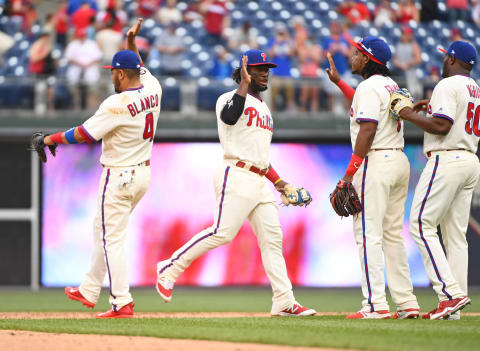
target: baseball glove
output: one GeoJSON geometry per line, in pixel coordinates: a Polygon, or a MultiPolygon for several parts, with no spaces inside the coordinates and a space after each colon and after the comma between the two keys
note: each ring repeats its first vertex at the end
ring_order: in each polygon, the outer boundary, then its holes
{"type": "MultiPolygon", "coordinates": [[[[45,151],[45,146],[47,146],[44,142],[44,140],[45,134],[41,132],[37,132],[32,135],[30,147],[28,149],[32,151],[36,151],[39,157],[42,162],[46,163],[47,159],[47,157],[45,151]]],[[[56,149],[58,145],[56,144],[52,144],[54,145],[48,145],[48,148],[50,152],[53,156],[56,156],[56,149]]]]}
{"type": "Polygon", "coordinates": [[[393,118],[397,121],[400,119],[400,112],[403,108],[408,107],[413,108],[414,101],[413,97],[410,92],[406,89],[399,89],[392,94],[390,98],[390,111],[393,118]]]}
{"type": "Polygon", "coordinates": [[[281,191],[281,195],[282,203],[287,206],[289,205],[298,206],[307,206],[313,200],[310,194],[304,187],[298,188],[294,187],[287,183],[281,191]]]}
{"type": "Polygon", "coordinates": [[[337,184],[336,188],[330,195],[330,201],[333,208],[338,215],[342,217],[347,217],[350,215],[354,215],[362,211],[361,204],[358,195],[352,183],[350,182],[345,182],[342,178],[337,184]]]}

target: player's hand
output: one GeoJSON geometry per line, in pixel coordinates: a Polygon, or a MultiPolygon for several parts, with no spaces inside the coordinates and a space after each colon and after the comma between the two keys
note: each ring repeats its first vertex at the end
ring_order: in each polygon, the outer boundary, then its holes
{"type": "Polygon", "coordinates": [[[429,100],[428,99],[424,99],[417,102],[413,105],[413,111],[416,112],[424,111],[425,113],[427,110],[427,108],[429,104],[429,100]]]}
{"type": "Polygon", "coordinates": [[[248,57],[247,56],[243,56],[242,58],[241,71],[241,83],[244,83],[248,85],[251,83],[251,77],[247,70],[248,57]]]}
{"type": "Polygon", "coordinates": [[[288,183],[282,180],[281,181],[274,185],[277,191],[282,192],[283,192],[285,187],[288,183]]]}
{"type": "Polygon", "coordinates": [[[127,35],[127,39],[132,40],[138,35],[140,31],[143,18],[138,18],[137,23],[128,30],[127,35]]]}
{"type": "Polygon", "coordinates": [[[340,77],[337,70],[331,55],[328,51],[326,56],[330,66],[330,68],[326,68],[325,70],[328,75],[329,79],[334,83],[336,84],[339,82],[340,78],[340,77]]]}

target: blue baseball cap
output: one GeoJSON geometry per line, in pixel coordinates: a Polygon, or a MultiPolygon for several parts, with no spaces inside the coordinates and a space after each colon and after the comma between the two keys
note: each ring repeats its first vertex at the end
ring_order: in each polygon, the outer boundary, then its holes
{"type": "MultiPolygon", "coordinates": [[[[247,55],[248,59],[247,66],[256,66],[265,65],[269,67],[269,68],[273,68],[277,67],[277,64],[268,61],[268,59],[266,53],[261,50],[256,49],[252,49],[243,53],[242,57],[247,55]]],[[[242,59],[241,57],[240,62],[241,64],[242,59]]]]}
{"type": "Polygon", "coordinates": [[[476,57],[477,55],[476,50],[470,43],[463,41],[454,41],[449,47],[447,51],[439,47],[438,50],[446,54],[451,55],[456,58],[464,62],[473,66],[476,62],[476,57]]]}
{"type": "Polygon", "coordinates": [[[391,51],[387,43],[383,40],[377,37],[373,36],[368,36],[363,38],[357,42],[350,41],[350,44],[354,46],[361,52],[370,58],[372,61],[382,65],[386,65],[391,58],[391,51]]]}
{"type": "Polygon", "coordinates": [[[119,69],[141,69],[141,62],[138,54],[130,50],[123,50],[118,52],[113,56],[112,63],[110,66],[103,66],[103,68],[107,68],[112,69],[116,68],[119,69]]]}

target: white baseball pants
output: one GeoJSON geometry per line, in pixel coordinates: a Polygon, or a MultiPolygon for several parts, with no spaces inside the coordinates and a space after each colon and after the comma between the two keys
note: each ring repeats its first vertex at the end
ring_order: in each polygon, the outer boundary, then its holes
{"type": "Polygon", "coordinates": [[[292,286],[287,274],[286,266],[282,251],[282,241],[283,235],[279,220],[278,209],[271,189],[265,177],[228,163],[224,163],[217,171],[214,180],[217,203],[213,225],[197,234],[189,241],[175,252],[160,271],[173,281],[198,257],[210,250],[229,243],[234,239],[242,225],[247,217],[251,224],[258,241],[264,267],[272,286],[273,294],[273,304],[271,313],[275,314],[288,307],[295,301],[292,290],[292,286]]]}
{"type": "Polygon", "coordinates": [[[468,151],[460,150],[440,151],[432,152],[422,173],[415,191],[410,217],[410,232],[420,250],[427,274],[440,301],[460,297],[467,294],[468,255],[468,246],[466,238],[472,195],[480,174],[480,166],[478,156],[468,151]],[[443,250],[437,232],[438,225],[440,225],[446,256],[443,250]]]}
{"type": "Polygon", "coordinates": [[[362,205],[362,212],[354,218],[354,233],[359,252],[362,271],[362,290],[364,298],[362,305],[362,310],[371,312],[390,309],[386,299],[384,273],[384,259],[389,289],[397,309],[419,308],[412,286],[406,250],[403,241],[402,231],[404,216],[404,205],[407,194],[410,168],[408,160],[404,153],[400,150],[383,150],[379,151],[370,151],[354,177],[353,184],[359,195],[362,205]]]}
{"type": "Polygon", "coordinates": [[[130,214],[147,190],[150,180],[150,166],[143,166],[103,168],[99,188],[97,216],[94,221],[94,249],[90,269],[80,287],[80,291],[85,298],[93,303],[97,303],[101,291],[101,287],[106,274],[108,274],[110,301],[115,312],[133,300],[129,291],[129,286],[125,248],[128,220],[130,214]],[[134,176],[131,181],[124,185],[122,179],[127,181],[128,173],[134,176]]]}

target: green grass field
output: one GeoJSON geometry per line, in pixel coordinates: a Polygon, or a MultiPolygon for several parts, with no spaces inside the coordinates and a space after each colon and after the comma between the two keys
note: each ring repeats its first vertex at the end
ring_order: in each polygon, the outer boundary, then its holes
{"type": "MultiPolygon", "coordinates": [[[[318,316],[303,318],[145,318],[129,320],[110,320],[78,319],[74,320],[54,319],[33,320],[23,319],[0,319],[0,329],[14,329],[63,333],[137,335],[160,337],[261,343],[300,346],[311,346],[373,350],[480,350],[480,317],[465,316],[459,321],[393,320],[345,320],[344,316],[318,316]]],[[[132,292],[136,302],[135,312],[269,312],[271,303],[270,289],[257,288],[197,289],[177,288],[171,303],[165,305],[153,289],[137,289],[132,292]]],[[[45,289],[35,293],[29,291],[2,289],[0,293],[0,312],[86,311],[80,304],[67,299],[59,289],[45,289]]],[[[361,300],[360,289],[294,289],[298,301],[321,312],[338,312],[355,311],[359,309],[361,300]]],[[[424,312],[436,306],[437,302],[432,289],[422,289],[415,291],[424,312]]],[[[463,311],[467,312],[480,312],[480,292],[472,291],[469,295],[474,302],[463,311]]],[[[105,290],[95,311],[103,311],[109,308],[105,290]]]]}

